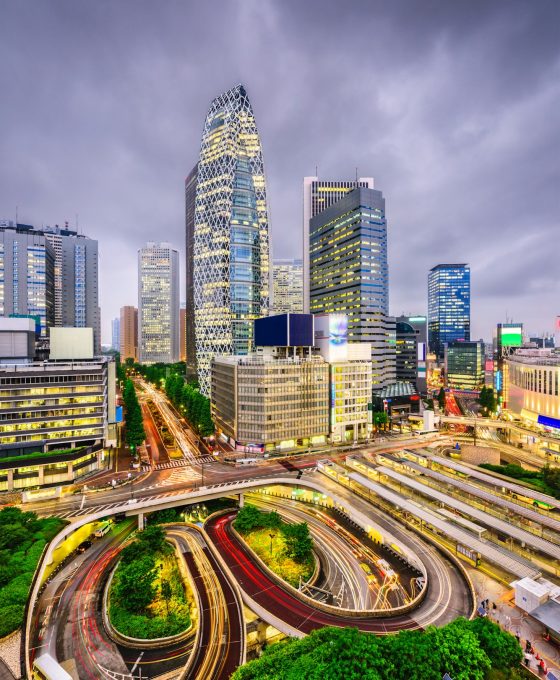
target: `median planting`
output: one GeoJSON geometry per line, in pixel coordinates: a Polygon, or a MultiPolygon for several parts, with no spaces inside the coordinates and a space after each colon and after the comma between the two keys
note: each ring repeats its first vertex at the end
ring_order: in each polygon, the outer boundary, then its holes
{"type": "Polygon", "coordinates": [[[239,510],[234,526],[244,539],[248,545],[267,566],[280,577],[294,587],[298,587],[300,580],[306,581],[312,576],[315,565],[313,553],[313,543],[307,523],[291,524],[284,522],[277,512],[265,512],[250,504],[247,504],[239,510]]]}
{"type": "Polygon", "coordinates": [[[159,526],[150,526],[131,543],[123,549],[119,563],[112,580],[109,593],[109,618],[113,627],[124,636],[141,639],[153,639],[177,635],[189,628],[191,622],[189,602],[193,595],[187,591],[178,565],[176,553],[170,543],[165,540],[165,534],[159,526]]]}

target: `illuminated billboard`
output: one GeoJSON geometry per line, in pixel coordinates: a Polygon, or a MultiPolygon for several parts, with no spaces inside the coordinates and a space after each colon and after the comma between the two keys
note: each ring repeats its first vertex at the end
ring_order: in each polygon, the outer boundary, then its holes
{"type": "Polygon", "coordinates": [[[324,358],[329,362],[346,361],[348,357],[348,317],[344,314],[325,314],[315,316],[315,345],[319,347],[324,358]]]}
{"type": "Polygon", "coordinates": [[[522,332],[522,326],[520,325],[518,326],[502,326],[499,328],[501,345],[504,347],[520,347],[523,341],[522,332]]]}

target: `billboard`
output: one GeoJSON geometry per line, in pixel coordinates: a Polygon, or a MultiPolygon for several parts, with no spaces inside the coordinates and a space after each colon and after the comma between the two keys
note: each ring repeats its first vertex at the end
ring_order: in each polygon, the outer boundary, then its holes
{"type": "Polygon", "coordinates": [[[502,347],[519,347],[523,344],[522,329],[522,325],[517,326],[509,325],[507,326],[500,326],[499,329],[500,336],[499,337],[502,347]]]}
{"type": "Polygon", "coordinates": [[[348,317],[344,314],[325,314],[315,316],[315,344],[319,347],[324,358],[329,362],[346,361],[348,357],[348,317]]]}

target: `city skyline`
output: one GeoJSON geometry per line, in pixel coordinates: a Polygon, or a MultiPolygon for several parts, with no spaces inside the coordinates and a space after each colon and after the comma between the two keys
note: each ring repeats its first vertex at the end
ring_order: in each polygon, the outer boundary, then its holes
{"type": "Polygon", "coordinates": [[[47,3],[32,13],[15,6],[4,12],[3,68],[11,68],[5,96],[13,103],[3,114],[2,156],[12,159],[0,177],[0,203],[5,217],[27,223],[39,224],[71,221],[100,243],[102,341],[110,341],[110,322],[122,306],[135,303],[135,251],[152,236],[155,220],[159,237],[184,250],[184,178],[197,159],[203,115],[214,94],[240,81],[246,84],[256,112],[266,158],[274,258],[301,257],[301,180],[315,171],[324,179],[372,174],[388,201],[392,237],[389,251],[391,314],[426,314],[423,282],[427,271],[439,261],[468,261],[473,271],[472,337],[489,338],[497,318],[513,318],[534,334],[552,329],[558,294],[554,257],[557,169],[553,153],[558,141],[552,106],[559,89],[550,76],[559,52],[552,33],[557,7],[544,3],[538,9],[519,3],[497,3],[481,12],[478,4],[450,7],[442,2],[437,11],[408,16],[382,5],[356,23],[362,4],[351,5],[344,19],[356,26],[356,46],[338,54],[336,66],[319,47],[341,29],[334,5],[320,5],[324,21],[308,36],[299,29],[311,21],[312,4],[296,14],[291,3],[223,7],[215,57],[200,46],[195,34],[203,35],[215,16],[211,9],[200,8],[196,15],[141,5],[135,17],[136,37],[127,43],[126,56],[112,35],[126,25],[126,8],[113,7],[104,13],[92,6],[68,12],[47,3]],[[347,77],[347,63],[355,60],[359,49],[364,73],[375,73],[358,105],[341,109],[341,102],[364,88],[361,76],[347,77]],[[260,37],[239,52],[226,27],[232,22],[260,37]],[[25,23],[29,48],[17,63],[8,58],[25,23]],[[388,36],[368,43],[372,20],[385,24],[388,36]],[[131,109],[121,114],[121,82],[125,82],[131,109]],[[95,47],[102,39],[106,50],[100,59],[95,47]],[[56,117],[52,112],[52,89],[57,91],[56,117]],[[34,92],[34,107],[25,106],[29,91],[34,92]],[[151,34],[154,21],[166,40],[151,34]],[[307,82],[314,83],[312,101],[306,91],[307,82]],[[40,62],[42,78],[29,65],[40,62]],[[120,69],[118,78],[112,77],[115,61],[120,69]],[[220,68],[197,69],[199,62],[220,68]],[[148,52],[145,44],[148,33],[153,41],[148,52]],[[317,119],[308,117],[311,103],[317,119]]]}

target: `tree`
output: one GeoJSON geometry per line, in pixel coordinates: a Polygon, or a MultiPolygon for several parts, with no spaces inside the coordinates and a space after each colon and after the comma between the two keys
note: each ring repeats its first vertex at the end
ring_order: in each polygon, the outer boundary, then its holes
{"type": "Polygon", "coordinates": [[[165,532],[159,525],[155,524],[147,527],[139,536],[139,540],[145,550],[152,552],[162,552],[166,547],[165,532]]]}
{"type": "Polygon", "coordinates": [[[169,618],[169,603],[172,598],[172,590],[170,582],[166,579],[162,579],[160,587],[161,595],[165,602],[166,606],[167,615],[169,618]]]}
{"type": "Polygon", "coordinates": [[[522,651],[516,639],[510,634],[504,631],[495,623],[487,618],[478,618],[467,623],[478,639],[480,646],[488,656],[493,667],[504,669],[509,669],[521,663],[522,659],[522,651]]]}
{"type": "Polygon", "coordinates": [[[149,554],[145,554],[140,557],[127,564],[120,565],[116,573],[118,580],[114,591],[117,598],[125,609],[133,613],[141,613],[145,611],[148,606],[153,600],[156,594],[156,590],[153,584],[157,572],[153,556],[149,554]]]}
{"type": "Polygon", "coordinates": [[[127,379],[124,386],[123,393],[123,400],[125,409],[126,431],[126,442],[132,450],[141,445],[145,439],[146,435],[143,424],[143,419],[140,405],[138,401],[134,384],[131,379],[127,379]]]}
{"type": "Polygon", "coordinates": [[[497,408],[497,402],[495,394],[493,388],[484,386],[481,390],[479,395],[478,402],[482,409],[483,413],[487,415],[495,412],[497,408]]]}
{"type": "Polygon", "coordinates": [[[443,410],[445,406],[446,396],[446,395],[445,391],[443,387],[441,387],[437,397],[438,404],[440,409],[443,410]]]}
{"type": "Polygon", "coordinates": [[[306,522],[294,524],[283,524],[282,531],[285,541],[286,549],[286,553],[296,561],[300,563],[308,561],[312,556],[313,542],[309,532],[309,528],[306,522]]]}
{"type": "Polygon", "coordinates": [[[386,411],[374,411],[372,414],[372,421],[375,427],[376,432],[378,432],[381,426],[385,426],[388,422],[388,416],[386,411]]]}
{"type": "Polygon", "coordinates": [[[263,514],[256,506],[246,503],[243,507],[239,509],[234,525],[235,529],[242,534],[246,534],[255,529],[265,526],[263,523],[263,514]]]}

